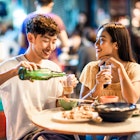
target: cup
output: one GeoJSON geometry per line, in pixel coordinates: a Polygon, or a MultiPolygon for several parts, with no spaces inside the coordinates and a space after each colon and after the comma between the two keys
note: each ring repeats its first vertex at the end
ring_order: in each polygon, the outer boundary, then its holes
{"type": "MultiPolygon", "coordinates": [[[[111,75],[111,65],[101,65],[100,67],[100,71],[105,70],[103,69],[108,69],[110,71],[104,73],[110,75],[111,75]]],[[[110,81],[109,81],[104,84],[111,84],[111,78],[110,81]]]]}
{"type": "Polygon", "coordinates": [[[74,91],[73,84],[72,80],[74,75],[72,74],[68,74],[70,75],[67,75],[63,86],[64,94],[64,95],[68,94],[72,94],[74,91]]]}
{"type": "Polygon", "coordinates": [[[100,102],[103,103],[107,103],[118,102],[119,98],[119,97],[114,95],[110,95],[108,96],[100,96],[100,102]]]}
{"type": "Polygon", "coordinates": [[[64,95],[68,94],[72,94],[73,92],[73,87],[71,86],[65,86],[63,87],[64,93],[64,95]]]}

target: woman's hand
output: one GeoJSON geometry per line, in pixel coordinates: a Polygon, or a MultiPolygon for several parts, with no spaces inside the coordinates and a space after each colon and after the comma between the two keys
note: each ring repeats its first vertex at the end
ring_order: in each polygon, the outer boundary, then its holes
{"type": "Polygon", "coordinates": [[[121,67],[122,65],[123,67],[123,64],[113,57],[109,56],[106,56],[102,57],[102,58],[99,63],[99,67],[100,66],[104,64],[106,65],[110,65],[113,67],[111,68],[117,69],[121,67]]]}
{"type": "Polygon", "coordinates": [[[113,57],[109,57],[111,58],[107,59],[106,64],[111,64],[112,66],[112,68],[114,68],[118,69],[123,66],[123,64],[114,58],[113,57]]]}
{"type": "Polygon", "coordinates": [[[107,74],[110,73],[110,70],[106,69],[103,70],[98,72],[96,76],[96,83],[99,84],[103,85],[107,83],[108,82],[110,82],[112,78],[111,74],[107,74]]]}

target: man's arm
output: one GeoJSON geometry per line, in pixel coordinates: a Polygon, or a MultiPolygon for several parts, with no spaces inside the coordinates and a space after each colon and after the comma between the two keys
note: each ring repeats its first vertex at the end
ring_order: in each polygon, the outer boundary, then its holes
{"type": "Polygon", "coordinates": [[[9,70],[0,74],[0,85],[7,81],[9,79],[17,75],[18,73],[16,69],[12,69],[10,70],[9,70]]]}
{"type": "Polygon", "coordinates": [[[11,78],[19,74],[18,73],[20,67],[24,67],[29,70],[35,70],[41,67],[40,66],[39,64],[32,63],[34,62],[21,61],[16,67],[14,67],[7,71],[0,73],[0,86],[2,84],[11,78]]]}

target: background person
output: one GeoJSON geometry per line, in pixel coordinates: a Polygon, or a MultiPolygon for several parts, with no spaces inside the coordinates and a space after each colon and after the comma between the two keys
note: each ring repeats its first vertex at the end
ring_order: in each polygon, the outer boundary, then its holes
{"type": "MultiPolygon", "coordinates": [[[[66,31],[65,26],[62,19],[57,15],[53,13],[52,12],[52,11],[54,4],[53,0],[35,0],[35,3],[36,11],[33,12],[27,15],[27,16],[23,22],[21,27],[21,31],[19,37],[19,45],[26,50],[28,47],[28,43],[26,35],[26,24],[27,22],[30,18],[31,17],[36,14],[46,14],[44,15],[49,16],[53,18],[58,25],[60,29],[60,32],[58,36],[61,42],[61,46],[63,47],[68,46],[68,37],[66,31]]],[[[24,53],[24,52],[25,51],[21,52],[24,53]]]]}
{"type": "MultiPolygon", "coordinates": [[[[49,96],[58,97],[63,95],[63,87],[61,82],[62,78],[53,78],[49,80],[42,81],[38,80],[31,82],[28,80],[20,80],[17,75],[5,81],[0,87],[1,93],[2,102],[4,108],[4,112],[6,116],[6,129],[7,140],[11,140],[22,139],[28,135],[28,138],[31,139],[29,135],[33,133],[31,132],[39,129],[31,122],[29,113],[33,111],[41,111],[45,109],[50,108],[56,107],[56,100],[49,99],[49,96]]],[[[0,63],[0,73],[3,73],[15,67],[19,64],[24,61],[28,64],[25,68],[36,69],[38,64],[42,68],[49,68],[55,71],[61,71],[59,66],[53,62],[48,59],[49,57],[56,47],[57,36],[60,30],[55,22],[49,17],[41,15],[37,15],[29,19],[27,26],[27,38],[29,42],[29,46],[25,54],[13,57],[0,63]],[[27,63],[33,63],[32,64],[27,63]]],[[[72,79],[73,87],[75,87],[77,83],[77,80],[74,76],[72,79]]],[[[63,137],[63,135],[56,135],[61,139],[69,140],[70,138],[67,136],[63,137]]],[[[46,138],[48,135],[51,137],[52,135],[46,134],[46,138]]]]}

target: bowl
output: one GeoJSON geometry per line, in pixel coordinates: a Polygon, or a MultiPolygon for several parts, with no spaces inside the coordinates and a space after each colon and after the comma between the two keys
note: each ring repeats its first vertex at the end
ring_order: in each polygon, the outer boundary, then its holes
{"type": "Polygon", "coordinates": [[[136,105],[134,104],[127,103],[121,102],[117,102],[115,103],[111,103],[99,104],[94,106],[95,112],[96,110],[99,114],[99,116],[104,120],[102,121],[113,122],[120,122],[124,121],[129,118],[133,115],[133,111],[136,109],[136,105]]]}
{"type": "Polygon", "coordinates": [[[65,109],[66,110],[70,110],[74,108],[75,107],[77,107],[78,103],[77,101],[70,100],[66,99],[68,100],[64,99],[59,99],[58,101],[61,107],[65,109]]]}
{"type": "Polygon", "coordinates": [[[103,103],[109,103],[118,102],[119,98],[120,97],[113,95],[109,95],[111,96],[100,96],[100,102],[103,103]]]}

